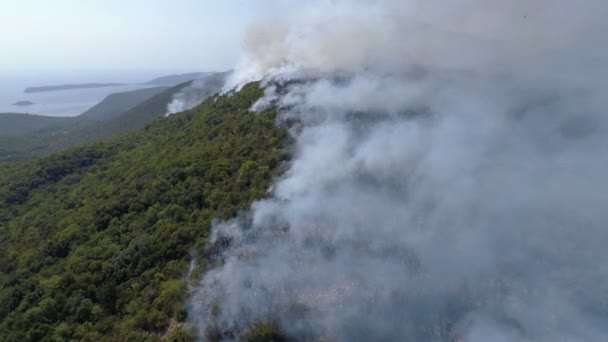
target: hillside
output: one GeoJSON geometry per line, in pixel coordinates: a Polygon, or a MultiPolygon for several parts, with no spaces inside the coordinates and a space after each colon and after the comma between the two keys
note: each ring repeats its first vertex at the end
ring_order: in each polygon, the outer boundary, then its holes
{"type": "Polygon", "coordinates": [[[286,132],[274,125],[275,112],[269,110],[255,115],[247,110],[263,93],[257,84],[250,84],[234,95],[210,99],[192,110],[154,121],[143,129],[111,140],[102,141],[39,159],[0,164],[0,302],[0,341],[154,341],[163,338],[176,341],[192,341],[192,336],[181,327],[187,318],[184,303],[187,285],[185,277],[193,247],[204,245],[212,219],[233,217],[253,200],[264,196],[285,155],[281,148],[286,132]]]}
{"type": "Polygon", "coordinates": [[[0,113],[0,136],[17,136],[55,127],[60,126],[70,121],[70,118],[64,118],[45,116],[16,113],[0,113]]]}
{"type": "Polygon", "coordinates": [[[108,120],[116,117],[131,109],[135,106],[168,89],[168,87],[150,87],[152,88],[147,88],[118,93],[114,93],[109,95],[100,102],[80,115],[80,118],[85,119],[102,120],[108,120]]]}
{"type": "MultiPolygon", "coordinates": [[[[170,88],[133,107],[119,116],[102,124],[101,133],[108,132],[115,134],[128,132],[142,127],[149,122],[165,115],[167,111],[167,106],[176,95],[191,85],[191,82],[186,82],[170,88]]],[[[207,95],[210,96],[221,90],[221,85],[217,85],[212,92],[207,95]]]]}

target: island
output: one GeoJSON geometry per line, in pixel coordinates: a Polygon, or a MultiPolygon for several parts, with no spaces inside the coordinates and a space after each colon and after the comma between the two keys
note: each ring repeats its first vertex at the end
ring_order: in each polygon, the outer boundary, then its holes
{"type": "Polygon", "coordinates": [[[30,106],[35,104],[34,102],[28,101],[18,101],[12,104],[14,106],[30,106]]]}
{"type": "Polygon", "coordinates": [[[94,88],[116,86],[122,86],[127,84],[119,83],[84,83],[82,84],[73,84],[55,85],[47,86],[31,87],[27,87],[24,91],[25,93],[29,93],[44,92],[66,90],[77,89],[94,88]]]}

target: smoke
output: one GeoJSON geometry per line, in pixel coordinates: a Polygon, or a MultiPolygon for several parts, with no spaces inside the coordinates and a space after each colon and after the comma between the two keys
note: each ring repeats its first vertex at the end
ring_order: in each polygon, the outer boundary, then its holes
{"type": "Polygon", "coordinates": [[[212,329],[229,341],[257,322],[272,322],[291,338],[344,341],[393,340],[430,341],[597,341],[608,340],[608,211],[604,210],[608,199],[608,142],[606,108],[607,45],[601,41],[608,28],[606,2],[468,0],[460,1],[316,1],[284,14],[285,22],[255,26],[247,40],[247,55],[228,81],[230,87],[263,78],[267,94],[253,109],[277,106],[280,111],[279,125],[289,122],[295,145],[294,155],[284,175],[273,185],[271,198],[254,203],[250,212],[233,221],[214,224],[210,243],[227,246],[218,256],[222,261],[206,272],[191,301],[192,316],[202,336],[212,329]]]}
{"type": "Polygon", "coordinates": [[[173,95],[172,101],[167,106],[167,111],[166,116],[191,109],[203,102],[208,97],[221,91],[231,71],[227,72],[213,73],[192,81],[189,85],[186,86],[177,93],[173,95]]]}

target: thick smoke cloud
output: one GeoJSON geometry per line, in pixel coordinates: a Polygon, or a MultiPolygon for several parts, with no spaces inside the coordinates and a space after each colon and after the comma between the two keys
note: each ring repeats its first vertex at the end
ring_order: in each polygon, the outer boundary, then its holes
{"type": "Polygon", "coordinates": [[[267,86],[267,96],[254,106],[255,111],[274,104],[280,108],[280,122],[291,122],[296,152],[284,175],[273,185],[271,198],[255,203],[250,212],[233,221],[215,224],[211,241],[230,246],[219,255],[223,262],[205,274],[191,301],[192,315],[203,337],[208,330],[239,332],[260,321],[272,321],[291,337],[342,341],[393,340],[432,341],[597,341],[608,340],[608,212],[604,209],[608,199],[608,142],[606,108],[607,45],[601,43],[608,24],[603,17],[608,8],[605,1],[422,1],[319,1],[286,15],[286,22],[255,26],[248,41],[248,53],[231,78],[230,87],[262,78],[267,86]]]}

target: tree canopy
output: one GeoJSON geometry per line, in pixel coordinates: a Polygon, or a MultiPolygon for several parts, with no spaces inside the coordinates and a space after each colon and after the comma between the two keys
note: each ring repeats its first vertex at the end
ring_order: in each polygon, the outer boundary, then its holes
{"type": "Polygon", "coordinates": [[[274,124],[275,112],[271,109],[254,115],[248,109],[263,94],[258,84],[253,82],[234,95],[213,97],[192,110],[154,121],[142,129],[119,137],[90,144],[34,160],[0,163],[0,341],[58,341],[71,340],[94,341],[153,341],[162,339],[180,341],[193,339],[183,326],[187,318],[185,299],[187,291],[186,273],[193,249],[204,246],[213,218],[228,219],[248,207],[252,201],[264,197],[287,154],[282,148],[287,132],[274,124]]]}

